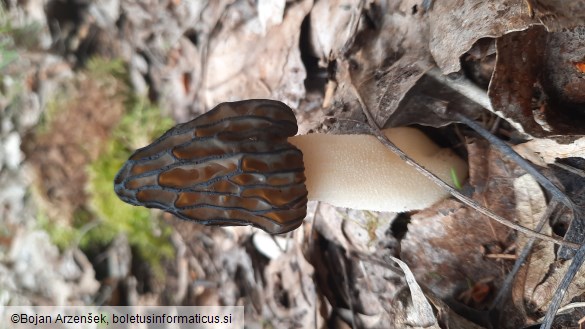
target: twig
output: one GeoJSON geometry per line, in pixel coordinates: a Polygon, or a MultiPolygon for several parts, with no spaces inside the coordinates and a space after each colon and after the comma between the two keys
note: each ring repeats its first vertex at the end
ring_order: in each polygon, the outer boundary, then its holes
{"type": "Polygon", "coordinates": [[[584,171],[574,167],[561,163],[552,163],[551,165],[558,167],[574,174],[579,176],[583,178],[585,178],[585,173],[584,171]]]}
{"type": "MultiPolygon", "coordinates": [[[[559,308],[556,314],[558,315],[560,314],[567,313],[572,310],[578,308],[585,308],[585,302],[575,302],[566,305],[563,307],[559,308]]],[[[538,320],[539,321],[543,321],[544,319],[544,317],[543,317],[538,320]]]]}
{"type": "Polygon", "coordinates": [[[450,78],[442,74],[442,72],[436,67],[426,72],[427,74],[436,80],[465,96],[472,101],[478,104],[493,113],[504,119],[522,134],[526,134],[523,128],[519,123],[506,119],[503,114],[495,111],[492,106],[489,97],[486,92],[469,80],[462,76],[455,79],[450,78]]]}
{"type": "Polygon", "coordinates": [[[400,157],[404,161],[415,168],[419,172],[450,193],[454,197],[463,203],[481,213],[506,226],[516,230],[529,236],[537,238],[574,249],[578,249],[579,245],[575,243],[567,241],[535,232],[523,226],[514,223],[494,213],[461,193],[409,157],[401,150],[392,143],[381,131],[373,119],[366,105],[358,91],[353,84],[350,85],[361,106],[363,111],[369,122],[371,130],[375,137],[385,146],[391,151],[400,157]]]}
{"type": "MultiPolygon", "coordinates": [[[[494,310],[498,308],[503,305],[503,300],[511,286],[512,282],[529,254],[536,240],[535,238],[530,238],[522,250],[515,263],[513,268],[508,274],[501,287],[496,297],[492,303],[489,309],[490,314],[494,310]]],[[[534,231],[540,232],[558,205],[558,201],[552,199],[545,212],[540,219],[534,231]]]]}
{"type": "Polygon", "coordinates": [[[442,74],[439,68],[435,67],[425,73],[432,77],[436,80],[451,88],[475,102],[491,112],[494,112],[492,107],[488,96],[485,91],[480,88],[474,84],[468,83],[467,79],[462,78],[456,79],[452,79],[442,74]]]}
{"type": "Polygon", "coordinates": [[[512,254],[496,253],[498,254],[489,254],[485,255],[486,258],[495,259],[515,260],[517,259],[517,256],[512,254]]]}
{"type": "Polygon", "coordinates": [[[574,256],[568,269],[566,273],[558,287],[550,303],[542,325],[541,324],[541,329],[547,329],[551,328],[553,321],[562,301],[565,294],[570,284],[573,280],[579,269],[585,260],[585,244],[579,248],[574,256]]]}
{"type": "MultiPolygon", "coordinates": [[[[555,316],[565,294],[570,284],[585,260],[585,244],[579,247],[565,275],[556,290],[547,311],[544,322],[540,329],[550,329],[555,316]]],[[[473,101],[481,105],[495,114],[487,94],[480,90],[477,94],[478,88],[472,83],[464,78],[457,81],[451,80],[441,74],[439,70],[429,70],[429,75],[441,82],[458,91],[473,101]]],[[[573,204],[571,200],[547,179],[543,176],[526,161],[515,152],[505,152],[515,160],[541,184],[545,188],[553,195],[553,200],[559,200],[569,208],[574,213],[573,220],[581,220],[582,217],[573,204]]],[[[465,123],[502,150],[511,149],[504,143],[489,134],[482,133],[481,129],[476,129],[479,125],[461,115],[456,114],[460,120],[464,118],[465,123]]],[[[523,129],[521,125],[517,123],[509,121],[517,130],[523,133],[523,129]]],[[[524,250],[527,254],[530,251],[526,249],[524,250]]],[[[579,244],[571,243],[575,246],[579,244]]],[[[569,248],[576,249],[574,247],[569,248]]]]}
{"type": "Polygon", "coordinates": [[[497,147],[501,152],[515,162],[534,178],[547,190],[551,193],[553,197],[559,200],[571,210],[574,210],[574,206],[571,200],[555,185],[530,164],[528,161],[523,158],[509,146],[504,142],[488,132],[485,128],[478,124],[474,121],[459,113],[453,112],[452,114],[455,120],[459,121],[470,127],[493,145],[497,147]]]}
{"type": "Polygon", "coordinates": [[[341,255],[339,251],[341,248],[336,245],[331,245],[336,249],[332,249],[335,251],[335,255],[338,259],[344,281],[343,288],[347,298],[348,298],[348,302],[351,314],[351,319],[353,328],[358,328],[356,325],[356,312],[354,305],[354,301],[353,296],[350,291],[349,282],[349,277],[350,273],[346,263],[347,259],[341,255]]]}

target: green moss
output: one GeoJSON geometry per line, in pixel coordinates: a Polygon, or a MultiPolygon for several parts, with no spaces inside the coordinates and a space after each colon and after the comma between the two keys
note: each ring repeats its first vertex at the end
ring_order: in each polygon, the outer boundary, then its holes
{"type": "Polygon", "coordinates": [[[76,237],[76,230],[69,226],[65,226],[54,221],[52,221],[46,213],[40,209],[39,209],[36,216],[37,220],[37,224],[39,228],[47,232],[51,240],[56,246],[62,250],[67,248],[72,245],[72,241],[74,241],[76,237]]]}
{"type": "Polygon", "coordinates": [[[48,220],[46,216],[39,214],[39,224],[48,232],[52,239],[59,247],[64,248],[77,244],[84,250],[109,244],[118,234],[125,234],[133,250],[137,251],[139,257],[148,262],[156,273],[161,274],[160,262],[163,258],[172,256],[174,251],[169,239],[171,229],[155,217],[153,212],[145,208],[132,206],[120,201],[113,189],[113,181],[116,173],[134,150],[150,142],[173,125],[173,120],[161,116],[160,109],[143,99],[131,93],[124,64],[120,61],[110,61],[94,59],[88,62],[87,73],[89,79],[96,79],[101,83],[123,82],[124,87],[120,88],[125,109],[125,113],[103,146],[98,158],[87,167],[89,199],[86,206],[75,210],[72,226],[67,226],[48,220]]]}
{"type": "MultiPolygon", "coordinates": [[[[99,158],[90,165],[88,169],[89,178],[90,206],[102,220],[100,224],[89,232],[80,240],[82,247],[96,242],[101,243],[107,243],[113,240],[119,233],[124,233],[128,236],[129,244],[138,251],[141,257],[157,269],[163,257],[169,257],[174,253],[168,238],[171,232],[171,228],[164,225],[153,216],[153,212],[145,208],[132,206],[121,201],[114,192],[113,187],[114,177],[133,150],[144,145],[160,135],[173,125],[172,119],[162,117],[159,109],[145,100],[129,94],[126,98],[126,113],[122,118],[112,134],[99,158]]],[[[125,70],[115,63],[99,62],[94,60],[89,63],[88,67],[91,72],[98,70],[99,74],[110,72],[119,79],[125,77],[125,70]]]]}
{"type": "MultiPolygon", "coordinates": [[[[90,231],[81,241],[82,246],[96,242],[101,243],[106,243],[110,241],[119,233],[126,233],[130,244],[139,252],[141,257],[156,267],[162,257],[171,256],[173,251],[168,239],[170,228],[163,226],[157,219],[153,218],[152,212],[145,208],[132,206],[119,200],[113,190],[113,181],[116,174],[129,155],[130,145],[127,144],[135,137],[127,138],[120,132],[127,131],[123,120],[117,129],[118,133],[113,135],[101,157],[89,166],[88,170],[90,175],[89,191],[91,194],[90,205],[102,220],[101,224],[90,231]]],[[[130,112],[125,118],[140,117],[155,110],[151,109],[142,113],[130,112]]],[[[162,122],[162,117],[157,120],[151,121],[150,125],[162,122]]]]}

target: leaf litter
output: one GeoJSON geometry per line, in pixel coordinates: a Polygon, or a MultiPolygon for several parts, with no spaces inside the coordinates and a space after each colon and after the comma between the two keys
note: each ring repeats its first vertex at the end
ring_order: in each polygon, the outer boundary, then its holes
{"type": "MultiPolygon", "coordinates": [[[[164,113],[182,122],[224,101],[254,98],[277,98],[294,108],[302,131],[368,133],[368,125],[387,126],[418,125],[437,140],[457,150],[470,163],[470,179],[460,192],[492,213],[527,228],[534,228],[548,210],[551,194],[532,180],[513,160],[452,117],[439,113],[462,113],[480,123],[530,161],[574,201],[574,209],[556,208],[540,232],[567,241],[564,248],[536,239],[525,260],[521,256],[528,237],[494,221],[452,198],[423,211],[402,215],[366,213],[311,203],[305,225],[290,235],[285,249],[279,248],[276,258],[267,258],[254,247],[251,228],[204,228],[160,215],[180,234],[173,237],[178,259],[165,264],[169,278],[154,284],[151,297],[145,291],[138,300],[162,303],[246,305],[246,323],[270,323],[276,327],[314,327],[407,328],[513,328],[540,323],[548,310],[550,319],[556,311],[550,301],[571,266],[575,278],[558,303],[564,306],[583,301],[583,274],[578,263],[572,263],[569,242],[582,244],[582,179],[582,167],[562,159],[582,158],[583,120],[585,101],[583,1],[570,2],[449,0],[445,1],[390,0],[206,1],[148,1],[141,3],[119,0],[113,10],[100,2],[76,7],[77,20],[48,11],[45,23],[67,27],[49,34],[47,24],[43,36],[56,41],[51,49],[75,68],[94,55],[120,57],[127,63],[134,88],[162,106],[164,113]],[[517,257],[524,264],[507,288],[505,283],[517,257]],[[374,120],[366,123],[365,106],[374,120]]],[[[45,174],[44,185],[53,186],[52,195],[74,195],[83,189],[83,179],[64,185],[45,174]]],[[[65,138],[37,142],[29,148],[38,149],[43,145],[59,151],[68,139],[78,146],[82,141],[65,138]]],[[[583,314],[575,311],[557,316],[555,325],[566,324],[576,327],[583,314]]],[[[38,17],[38,9],[9,7],[9,14],[38,17]]],[[[24,88],[35,97],[50,78],[39,79],[24,88]]],[[[78,136],[79,130],[61,117],[66,130],[54,135],[78,136]]],[[[48,160],[31,156],[25,160],[40,168],[48,160]]],[[[47,201],[66,213],[58,201],[47,201]]],[[[55,160],[54,168],[69,168],[55,160]]],[[[134,269],[127,276],[141,278],[134,269]]]]}

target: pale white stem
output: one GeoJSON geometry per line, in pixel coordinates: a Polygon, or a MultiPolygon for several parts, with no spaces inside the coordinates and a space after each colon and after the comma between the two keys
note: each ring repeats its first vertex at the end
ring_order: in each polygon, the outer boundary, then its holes
{"type": "MultiPolygon", "coordinates": [[[[309,134],[291,137],[288,140],[302,151],[309,199],[320,201],[336,206],[363,210],[401,212],[426,208],[448,196],[447,192],[435,184],[382,145],[373,135],[349,135],[309,134]]],[[[383,130],[387,137],[416,161],[447,182],[452,182],[451,174],[452,170],[461,182],[467,177],[467,164],[450,150],[440,148],[421,132],[413,128],[392,128],[383,130]]]]}

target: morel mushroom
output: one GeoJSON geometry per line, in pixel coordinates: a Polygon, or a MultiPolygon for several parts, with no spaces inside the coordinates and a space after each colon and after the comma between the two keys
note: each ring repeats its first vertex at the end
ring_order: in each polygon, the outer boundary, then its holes
{"type": "MultiPolygon", "coordinates": [[[[123,201],[135,205],[161,209],[184,219],[208,225],[253,225],[272,234],[286,233],[300,226],[306,214],[307,199],[318,200],[337,206],[367,210],[398,212],[425,208],[449,195],[384,147],[375,137],[367,135],[337,135],[313,134],[298,136],[296,119],[291,109],[281,102],[270,100],[247,100],[220,104],[210,111],[188,122],[175,126],[151,144],[136,151],[123,166],[115,178],[114,189],[123,201]]],[[[467,172],[466,163],[447,149],[441,149],[423,134],[412,128],[385,129],[385,134],[399,147],[416,160],[445,181],[449,181],[453,171],[463,180],[467,172]]]]}

